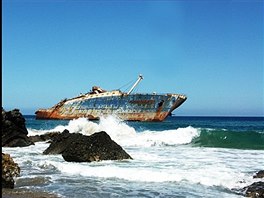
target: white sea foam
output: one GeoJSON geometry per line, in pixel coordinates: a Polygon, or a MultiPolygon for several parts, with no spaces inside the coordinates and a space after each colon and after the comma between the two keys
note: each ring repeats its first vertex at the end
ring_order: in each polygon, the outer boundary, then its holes
{"type": "Polygon", "coordinates": [[[40,130],[29,128],[27,128],[28,132],[28,136],[42,135],[49,132],[54,131],[54,129],[50,130],[40,130]]]}
{"type": "MultiPolygon", "coordinates": [[[[110,135],[112,139],[125,148],[134,159],[132,163],[121,165],[114,162],[100,162],[88,164],[86,163],[75,163],[65,162],[61,157],[57,159],[44,157],[38,163],[38,167],[55,169],[61,172],[63,175],[74,176],[106,178],[114,178],[138,182],[174,182],[187,181],[192,183],[210,186],[222,186],[229,188],[244,186],[246,185],[238,181],[244,181],[245,175],[235,172],[233,168],[230,168],[224,163],[228,153],[219,152],[218,149],[203,148],[181,147],[181,145],[188,144],[196,137],[200,136],[200,129],[191,126],[169,130],[155,131],[146,130],[138,133],[135,129],[124,122],[112,116],[101,118],[99,122],[93,122],[83,118],[72,120],[65,126],[60,125],[49,131],[62,131],[67,128],[71,133],[81,133],[85,135],[90,135],[96,132],[105,131],[110,135]]],[[[43,133],[47,131],[30,130],[31,134],[40,132],[43,133]]],[[[234,162],[233,167],[239,166],[234,162]]],[[[234,156],[232,153],[231,160],[234,156]]]]}
{"type": "MultiPolygon", "coordinates": [[[[236,173],[230,168],[225,167],[225,165],[218,164],[214,166],[208,166],[203,167],[201,163],[199,167],[195,167],[195,169],[186,170],[183,168],[169,168],[165,166],[160,166],[159,168],[150,166],[137,166],[132,163],[130,166],[119,166],[121,165],[114,162],[98,162],[89,164],[85,163],[75,163],[55,161],[48,160],[44,160],[39,163],[39,167],[42,167],[59,170],[63,176],[71,178],[72,176],[77,177],[77,176],[88,177],[111,179],[119,179],[136,182],[154,182],[158,183],[163,182],[174,182],[187,181],[194,184],[201,184],[207,186],[222,186],[228,188],[237,188],[245,186],[245,183],[238,182],[244,179],[245,175],[236,173]]],[[[247,183],[251,183],[251,180],[248,180],[247,183]]],[[[145,163],[142,160],[141,163],[145,163]]],[[[139,162],[137,161],[135,164],[139,162]]]]}
{"type": "MultiPolygon", "coordinates": [[[[121,183],[125,181],[140,182],[155,182],[159,183],[166,182],[186,182],[190,184],[200,184],[206,186],[221,186],[225,188],[240,188],[253,183],[252,174],[244,174],[255,169],[260,170],[263,159],[263,151],[246,151],[216,148],[202,148],[181,146],[177,147],[143,147],[139,144],[135,147],[127,147],[126,151],[135,159],[122,162],[116,161],[105,161],[90,163],[76,163],[64,161],[61,155],[43,155],[42,153],[50,144],[41,142],[31,146],[18,149],[16,148],[3,148],[3,152],[9,153],[19,165],[23,171],[21,177],[37,177],[41,175],[48,177],[55,183],[63,178],[76,179],[92,178],[119,179],[124,181],[114,180],[121,183]]],[[[170,134],[174,137],[176,133],[184,129],[164,131],[164,132],[170,134]]],[[[191,133],[190,127],[184,128],[187,134],[191,133]]],[[[149,131],[144,133],[149,135],[146,136],[151,136],[149,131]]],[[[181,142],[189,142],[188,137],[186,140],[181,142]]],[[[139,134],[138,139],[142,138],[139,134]]],[[[166,139],[162,141],[168,142],[166,139]]],[[[162,133],[160,132],[152,132],[155,133],[162,133]]],[[[178,142],[171,142],[174,144],[178,142]]],[[[64,185],[62,183],[57,185],[64,185]]]]}
{"type": "Polygon", "coordinates": [[[145,147],[154,146],[171,146],[181,144],[187,144],[191,142],[193,138],[199,136],[200,130],[190,126],[185,128],[181,128],[169,130],[159,131],[148,131],[138,132],[132,127],[128,125],[123,121],[113,116],[109,116],[107,117],[102,117],[98,123],[93,122],[83,118],[76,119],[69,121],[68,125],[64,126],[60,125],[48,131],[46,130],[37,130],[29,129],[29,136],[38,134],[38,135],[53,131],[59,131],[61,132],[66,129],[73,133],[81,133],[85,135],[90,135],[97,132],[101,131],[105,131],[109,134],[112,139],[123,146],[147,146],[145,147]]]}
{"type": "Polygon", "coordinates": [[[180,128],[172,130],[156,131],[146,131],[139,133],[135,134],[137,135],[131,138],[125,138],[121,141],[123,145],[130,146],[148,146],[146,147],[155,146],[171,146],[183,144],[187,144],[191,142],[193,138],[197,137],[200,133],[199,130],[190,126],[185,128],[180,128]]]}

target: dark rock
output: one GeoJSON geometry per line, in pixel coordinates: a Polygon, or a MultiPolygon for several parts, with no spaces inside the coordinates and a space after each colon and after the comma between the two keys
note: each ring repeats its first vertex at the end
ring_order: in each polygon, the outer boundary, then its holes
{"type": "Polygon", "coordinates": [[[108,134],[104,131],[96,133],[90,136],[86,136],[78,133],[70,133],[66,129],[61,134],[56,137],[50,145],[44,152],[44,154],[62,154],[63,158],[67,161],[78,162],[88,162],[104,160],[113,160],[132,159],[130,155],[125,152],[122,147],[112,140],[108,134]]]}
{"type": "Polygon", "coordinates": [[[83,136],[81,134],[77,134],[77,133],[70,134],[68,130],[66,129],[60,134],[59,134],[53,138],[51,143],[49,147],[42,153],[45,154],[62,154],[63,151],[71,144],[72,140],[76,139],[78,135],[79,136],[83,136]]]}
{"type": "Polygon", "coordinates": [[[52,139],[56,138],[57,135],[61,133],[57,132],[48,132],[48,133],[41,135],[29,136],[30,141],[35,142],[45,141],[50,140],[54,140],[52,139]]]}
{"type": "Polygon", "coordinates": [[[260,181],[259,182],[255,182],[253,183],[249,186],[243,188],[244,192],[245,190],[245,194],[247,197],[256,198],[264,198],[264,182],[260,181]]]}
{"type": "Polygon", "coordinates": [[[27,137],[28,132],[25,125],[25,120],[21,113],[20,113],[18,109],[15,109],[11,111],[5,112],[3,108],[2,109],[2,147],[21,147],[28,146],[34,144],[33,142],[29,140],[28,135],[27,137]]]}
{"type": "Polygon", "coordinates": [[[264,170],[260,170],[260,171],[256,173],[257,174],[252,177],[254,178],[264,178],[264,170]]]}
{"type": "MultiPolygon", "coordinates": [[[[250,185],[243,188],[237,189],[232,189],[234,192],[240,195],[243,195],[247,197],[256,198],[264,198],[264,182],[262,181],[258,181],[260,182],[255,182],[250,185]]],[[[263,178],[264,176],[264,170],[261,170],[257,172],[256,175],[253,176],[253,178],[263,178]]]]}
{"type": "Polygon", "coordinates": [[[16,177],[20,175],[20,168],[13,160],[10,156],[11,155],[7,154],[2,153],[2,188],[9,188],[13,189],[15,184],[14,177],[16,177]]]}
{"type": "Polygon", "coordinates": [[[113,160],[132,159],[122,148],[122,147],[117,144],[117,143],[113,141],[107,133],[102,131],[94,134],[90,136],[78,138],[74,141],[71,143],[71,147],[69,147],[65,150],[64,150],[62,154],[63,158],[67,161],[84,162],[98,161],[103,160],[113,160]]]}

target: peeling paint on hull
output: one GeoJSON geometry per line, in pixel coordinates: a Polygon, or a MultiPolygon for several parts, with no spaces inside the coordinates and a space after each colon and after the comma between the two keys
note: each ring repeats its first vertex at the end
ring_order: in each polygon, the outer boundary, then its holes
{"type": "Polygon", "coordinates": [[[118,117],[123,120],[136,121],[163,121],[171,112],[182,104],[187,98],[186,96],[178,94],[128,94],[118,90],[114,91],[106,91],[102,93],[91,94],[87,94],[70,99],[66,100],[66,99],[60,102],[51,108],[47,109],[40,109],[36,111],[36,119],[74,119],[82,117],[85,117],[91,120],[99,119],[102,116],[110,115],[114,115],[118,117]]]}

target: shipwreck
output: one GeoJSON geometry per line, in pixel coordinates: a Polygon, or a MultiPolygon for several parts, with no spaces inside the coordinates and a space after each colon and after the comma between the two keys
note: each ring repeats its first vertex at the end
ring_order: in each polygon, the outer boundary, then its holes
{"type": "Polygon", "coordinates": [[[187,99],[186,95],[169,93],[165,94],[158,94],[154,93],[150,94],[132,93],[135,88],[144,77],[140,74],[138,78],[128,92],[123,92],[119,90],[107,91],[97,86],[92,87],[91,91],[85,94],[82,94],[76,97],[68,99],[64,99],[52,107],[47,109],[40,109],[35,112],[36,116],[36,119],[74,119],[82,117],[88,118],[90,120],[98,120],[101,116],[114,115],[123,120],[134,121],[163,121],[167,117],[187,99]]]}

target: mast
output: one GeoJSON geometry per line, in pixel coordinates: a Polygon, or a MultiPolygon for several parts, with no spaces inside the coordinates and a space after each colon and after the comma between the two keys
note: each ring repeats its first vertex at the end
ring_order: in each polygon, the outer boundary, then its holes
{"type": "Polygon", "coordinates": [[[144,77],[140,74],[136,82],[135,83],[128,92],[127,94],[129,95],[134,89],[143,78],[144,77]]]}

